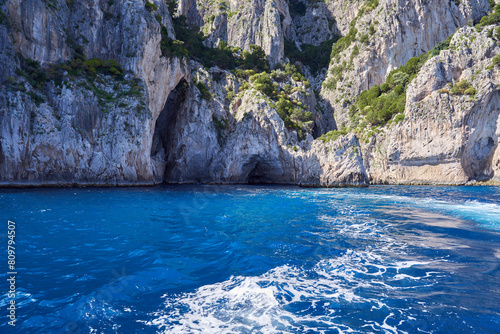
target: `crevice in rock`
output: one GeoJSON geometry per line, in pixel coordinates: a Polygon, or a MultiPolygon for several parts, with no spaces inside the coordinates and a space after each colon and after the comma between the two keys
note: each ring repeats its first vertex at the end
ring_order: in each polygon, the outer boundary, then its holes
{"type": "Polygon", "coordinates": [[[170,93],[164,107],[156,121],[154,133],[151,148],[151,158],[156,164],[156,179],[165,182],[165,173],[168,169],[168,165],[172,158],[172,154],[171,149],[174,145],[176,129],[178,117],[178,111],[185,100],[188,86],[187,82],[183,79],[178,84],[170,93]]]}
{"type": "Polygon", "coordinates": [[[323,132],[321,128],[322,127],[318,125],[317,122],[314,122],[314,124],[312,132],[313,139],[317,139],[319,137],[323,134],[323,132]]]}

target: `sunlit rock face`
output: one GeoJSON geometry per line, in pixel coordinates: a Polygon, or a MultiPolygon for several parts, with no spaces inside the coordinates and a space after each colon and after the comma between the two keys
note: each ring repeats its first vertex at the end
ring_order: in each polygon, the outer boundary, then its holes
{"type": "Polygon", "coordinates": [[[404,121],[374,137],[367,146],[366,155],[372,181],[379,183],[437,183],[462,184],[474,180],[499,180],[499,171],[500,165],[498,139],[500,135],[500,92],[498,88],[500,77],[499,66],[492,66],[492,55],[499,54],[500,49],[494,40],[488,36],[488,27],[479,32],[472,28],[467,27],[459,30],[453,37],[449,50],[441,51],[440,55],[428,60],[416,78],[410,85],[407,92],[407,101],[404,121]],[[466,81],[475,90],[475,94],[451,94],[452,86],[466,81]]]}
{"type": "Polygon", "coordinates": [[[298,64],[310,82],[289,77],[275,81],[276,93],[265,94],[247,77],[236,76],[234,71],[206,67],[197,59],[162,53],[162,39],[177,39],[167,4],[159,0],[148,2],[117,0],[112,2],[95,0],[63,1],[6,0],[1,8],[6,18],[0,26],[0,128],[0,183],[4,185],[146,185],[162,183],[278,183],[308,186],[363,186],[372,183],[409,183],[456,184],[486,180],[500,181],[498,66],[492,60],[500,51],[490,26],[479,31],[466,25],[478,22],[489,9],[487,0],[462,1],[458,5],[452,1],[342,1],[310,2],[275,0],[229,1],[214,3],[203,0],[179,0],[176,15],[182,15],[204,35],[205,47],[217,47],[222,43],[248,51],[254,43],[262,48],[272,69],[288,61],[284,43],[319,45],[339,35],[354,36],[332,59],[328,67],[313,74],[305,64],[298,64]],[[413,57],[425,53],[454,33],[450,47],[427,61],[406,91],[405,119],[382,128],[366,142],[351,132],[330,141],[318,139],[322,134],[350,124],[349,109],[361,91],[384,81],[387,74],[413,57]],[[300,128],[283,119],[278,106],[279,95],[287,84],[292,104],[309,115],[300,128]],[[94,59],[117,62],[120,74],[98,72],[95,76],[75,74],[73,62],[94,59]],[[48,78],[40,88],[23,64],[31,59],[38,62],[48,78]],[[452,85],[467,81],[475,90],[474,94],[449,94],[452,85]],[[53,80],[51,69],[62,64],[67,66],[61,81],[53,80]]]}
{"type": "MultiPolygon", "coordinates": [[[[116,1],[111,4],[101,1],[80,1],[69,6],[63,1],[46,2],[42,1],[6,1],[5,7],[9,25],[0,27],[5,52],[0,66],[3,77],[16,78],[15,70],[20,63],[14,55],[17,51],[25,58],[38,61],[43,68],[73,59],[76,45],[82,46],[79,50],[88,58],[115,59],[128,73],[122,81],[110,76],[101,76],[93,83],[84,78],[69,79],[59,87],[50,82],[44,89],[47,95],[44,102],[37,104],[20,91],[2,90],[0,97],[0,119],[2,138],[1,147],[0,178],[3,183],[35,184],[150,184],[154,181],[155,165],[151,163],[150,152],[155,122],[163,107],[169,94],[181,79],[189,76],[186,65],[179,59],[162,57],[159,45],[161,40],[160,24],[141,2],[116,1]],[[109,101],[101,99],[103,94],[111,94],[109,101]],[[127,94],[132,90],[137,93],[127,94]]],[[[173,36],[169,13],[163,1],[156,1],[158,12],[169,32],[173,36]]],[[[29,83],[25,83],[25,89],[32,90],[29,83]]]]}

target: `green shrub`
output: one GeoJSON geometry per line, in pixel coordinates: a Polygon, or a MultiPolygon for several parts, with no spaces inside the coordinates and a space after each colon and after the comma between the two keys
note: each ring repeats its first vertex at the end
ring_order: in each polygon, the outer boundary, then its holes
{"type": "Polygon", "coordinates": [[[219,118],[213,114],[212,118],[213,120],[213,124],[217,134],[217,138],[219,145],[223,145],[225,137],[225,131],[228,129],[229,125],[227,119],[223,118],[219,118]]]}
{"type": "Polygon", "coordinates": [[[306,66],[308,66],[312,73],[315,74],[322,69],[327,67],[330,60],[330,56],[333,44],[339,39],[339,36],[335,36],[335,37],[329,40],[322,42],[319,46],[315,46],[310,44],[305,44],[301,45],[302,52],[299,50],[294,42],[285,41],[285,57],[288,57],[292,63],[299,62],[306,66]]]}
{"type": "Polygon", "coordinates": [[[40,104],[45,102],[45,98],[37,94],[32,92],[28,92],[27,94],[29,95],[31,99],[36,105],[38,108],[40,105],[40,104]]]}
{"type": "Polygon", "coordinates": [[[176,16],[177,12],[177,1],[175,0],[166,0],[167,7],[170,14],[173,19],[176,16]]]}
{"type": "Polygon", "coordinates": [[[266,59],[265,51],[260,46],[256,45],[249,45],[250,52],[244,51],[243,54],[243,66],[247,69],[253,69],[258,72],[263,71],[269,71],[269,64],[266,59]]]}
{"type": "Polygon", "coordinates": [[[450,92],[451,94],[456,95],[475,95],[476,93],[476,89],[467,81],[465,79],[454,84],[450,92]]]}
{"type": "Polygon", "coordinates": [[[28,58],[24,58],[21,54],[18,54],[18,58],[20,63],[20,68],[16,70],[16,74],[22,76],[29,82],[31,86],[37,89],[43,90],[43,87],[48,80],[47,73],[41,67],[39,62],[32,60],[28,58]]]}
{"type": "Polygon", "coordinates": [[[249,89],[251,87],[249,82],[244,82],[242,86],[239,87],[239,91],[243,91],[249,89]]]}
{"type": "Polygon", "coordinates": [[[492,10],[490,14],[488,15],[483,16],[480,21],[475,27],[480,29],[485,26],[496,24],[500,23],[500,6],[496,5],[492,6],[491,2],[490,5],[490,9],[492,10]]]}
{"type": "Polygon", "coordinates": [[[327,80],[322,83],[322,87],[328,90],[335,90],[337,86],[337,79],[333,77],[329,77],[327,80]]]}
{"type": "Polygon", "coordinates": [[[349,131],[349,129],[347,128],[341,128],[340,130],[336,130],[330,131],[324,134],[317,139],[324,141],[322,142],[326,143],[330,141],[334,141],[336,140],[341,136],[345,136],[349,131]]]}
{"type": "MultiPolygon", "coordinates": [[[[449,46],[449,37],[445,42],[441,43],[428,53],[420,56],[411,58],[406,64],[390,72],[385,81],[381,86],[375,85],[367,91],[363,91],[358,97],[355,102],[354,108],[351,112],[351,122],[356,126],[359,119],[364,119],[363,125],[370,123],[377,126],[385,125],[394,115],[404,113],[406,101],[406,95],[405,91],[410,82],[415,78],[421,68],[428,58],[432,56],[434,50],[438,50],[449,46]]],[[[403,116],[399,116],[399,119],[403,116]]]]}
{"type": "Polygon", "coordinates": [[[471,87],[467,88],[464,92],[465,95],[470,95],[472,96],[476,94],[477,92],[475,88],[474,87],[471,87]]]}
{"type": "MultiPolygon", "coordinates": [[[[334,66],[329,70],[333,75],[322,84],[323,88],[330,90],[336,89],[337,83],[338,82],[343,80],[343,74],[345,70],[352,67],[354,58],[359,54],[359,47],[355,45],[350,56],[349,63],[343,60],[342,64],[334,66]]],[[[347,49],[350,45],[356,38],[357,30],[355,29],[355,25],[356,19],[351,21],[349,33],[346,36],[342,37],[336,41],[332,48],[330,65],[338,62],[340,58],[340,53],[347,49]]],[[[362,36],[363,41],[366,41],[365,37],[362,36]]]]}
{"type": "Polygon", "coordinates": [[[304,123],[310,122],[313,120],[313,116],[311,112],[306,112],[302,108],[297,106],[289,100],[283,97],[280,97],[276,104],[276,110],[281,119],[283,120],[284,124],[289,130],[296,130],[299,141],[300,141],[306,138],[307,131],[304,123]]]}
{"type": "Polygon", "coordinates": [[[400,84],[399,84],[394,87],[394,91],[397,95],[401,95],[404,91],[404,87],[403,89],[404,86],[400,84]]]}
{"type": "Polygon", "coordinates": [[[295,65],[291,65],[288,63],[281,67],[284,71],[284,72],[287,76],[292,78],[293,80],[298,82],[301,81],[306,81],[306,79],[304,75],[300,72],[299,68],[295,65]]]}
{"type": "Polygon", "coordinates": [[[379,3],[379,0],[368,0],[365,4],[364,9],[365,7],[365,11],[370,11],[378,7],[379,3]]]}
{"type": "Polygon", "coordinates": [[[369,42],[369,36],[366,34],[362,34],[359,39],[360,42],[364,44],[368,44],[369,42]]]}
{"type": "Polygon", "coordinates": [[[393,79],[394,85],[398,85],[405,86],[408,82],[409,79],[409,75],[408,74],[401,71],[398,72],[397,72],[393,75],[393,79]]]}
{"type": "Polygon", "coordinates": [[[64,72],[69,72],[70,75],[75,76],[86,76],[90,79],[95,77],[96,74],[103,74],[112,76],[119,80],[123,80],[125,72],[116,60],[112,59],[104,61],[102,58],[95,58],[88,60],[87,59],[83,60],[76,58],[73,60],[53,66],[48,69],[48,77],[54,81],[58,86],[61,84],[64,72]]]}
{"type": "MultiPolygon", "coordinates": [[[[397,88],[393,91],[383,95],[376,85],[368,91],[363,91],[356,100],[356,105],[360,114],[365,120],[373,125],[383,125],[392,118],[392,116],[398,113],[403,113],[405,108],[406,98],[405,94],[402,90],[402,88],[397,88]]],[[[395,87],[401,87],[400,85],[395,87]]]]}
{"type": "Polygon", "coordinates": [[[196,83],[196,86],[200,92],[202,98],[208,101],[212,100],[213,97],[204,83],[200,81],[196,83]]]}
{"type": "Polygon", "coordinates": [[[492,60],[492,62],[493,66],[495,66],[499,64],[500,62],[500,54],[495,56],[494,56],[492,60]]]}
{"type": "Polygon", "coordinates": [[[162,39],[160,45],[162,56],[166,57],[171,56],[176,56],[180,58],[186,57],[188,56],[188,52],[184,46],[184,44],[182,41],[172,40],[168,35],[168,31],[166,27],[162,25],[161,30],[162,39]]]}
{"type": "Polygon", "coordinates": [[[439,55],[440,51],[448,49],[452,38],[453,36],[453,34],[452,34],[444,41],[439,43],[432,48],[428,53],[428,58],[438,55],[439,55]]]}
{"type": "Polygon", "coordinates": [[[291,102],[287,99],[280,97],[277,103],[276,104],[276,110],[281,119],[284,121],[286,127],[288,128],[293,126],[293,125],[290,119],[291,110],[293,110],[294,106],[292,102],[291,102]]]}
{"type": "Polygon", "coordinates": [[[390,87],[385,81],[380,87],[381,92],[386,93],[390,90],[390,87]]]}
{"type": "Polygon", "coordinates": [[[235,70],[234,71],[233,73],[239,78],[246,79],[254,75],[255,75],[256,72],[253,70],[246,70],[239,68],[235,70]]]}
{"type": "Polygon", "coordinates": [[[353,59],[357,56],[359,55],[359,47],[356,45],[355,45],[352,50],[350,57],[349,63],[353,64],[353,59]]]}
{"type": "Polygon", "coordinates": [[[374,35],[375,33],[375,27],[372,25],[370,25],[369,28],[369,33],[370,35],[374,35]]]}
{"type": "Polygon", "coordinates": [[[330,59],[333,59],[339,55],[342,51],[346,50],[355,39],[356,38],[357,30],[355,27],[356,20],[352,20],[354,21],[351,21],[349,33],[347,35],[340,38],[333,44],[332,50],[330,55],[330,59]]]}
{"type": "Polygon", "coordinates": [[[232,101],[236,95],[233,90],[229,90],[231,91],[228,91],[226,95],[226,99],[229,101],[232,101]]]}
{"type": "Polygon", "coordinates": [[[253,81],[253,87],[257,90],[270,97],[272,97],[274,89],[273,82],[271,78],[268,74],[264,72],[264,73],[257,74],[251,77],[249,81],[253,81]]]}
{"type": "MultiPolygon", "coordinates": [[[[102,58],[85,59],[75,58],[70,61],[50,66],[46,68],[42,68],[38,62],[24,57],[18,53],[20,67],[16,71],[17,75],[24,77],[37,92],[27,92],[38,107],[41,103],[45,102],[45,98],[39,94],[45,94],[45,84],[52,80],[56,87],[63,88],[63,81],[68,86],[65,76],[65,72],[69,73],[69,76],[84,76],[87,80],[81,82],[81,86],[93,91],[98,98],[100,103],[104,101],[109,102],[116,99],[113,95],[99,89],[94,83],[97,74],[101,74],[113,76],[118,80],[123,80],[125,72],[116,60],[112,59],[104,61],[102,58]]],[[[14,82],[8,85],[16,90],[26,91],[26,88],[14,82]]],[[[118,89],[119,86],[115,84],[114,90],[118,89]]]]}
{"type": "Polygon", "coordinates": [[[155,4],[148,2],[146,2],[145,7],[149,12],[154,12],[158,10],[158,8],[155,4]]]}
{"type": "Polygon", "coordinates": [[[493,29],[490,30],[488,34],[488,37],[493,38],[498,41],[500,41],[500,26],[495,29],[494,30],[494,35],[493,33],[493,29]]]}
{"type": "MultiPolygon", "coordinates": [[[[185,16],[173,17],[175,35],[179,39],[175,41],[168,37],[168,32],[166,28],[162,26],[162,39],[161,43],[162,55],[166,57],[172,56],[176,56],[181,58],[186,57],[197,60],[207,67],[217,66],[223,69],[233,69],[239,65],[243,69],[252,69],[258,72],[265,71],[269,71],[269,65],[264,52],[261,47],[254,45],[250,45],[250,51],[243,51],[240,58],[233,53],[238,53],[240,49],[233,49],[229,47],[225,41],[221,41],[216,49],[207,47],[203,44],[205,37],[199,31],[198,27],[188,25],[185,16]]],[[[169,4],[173,7],[173,2],[169,4]]]]}
{"type": "Polygon", "coordinates": [[[404,113],[400,113],[396,115],[394,119],[395,122],[397,123],[403,121],[405,117],[404,113]]]}

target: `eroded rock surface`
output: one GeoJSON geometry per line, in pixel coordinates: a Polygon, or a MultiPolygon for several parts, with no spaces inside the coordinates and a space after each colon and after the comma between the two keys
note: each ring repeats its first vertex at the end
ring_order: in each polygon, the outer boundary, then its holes
{"type": "Polygon", "coordinates": [[[339,35],[344,36],[335,46],[329,67],[312,74],[307,63],[299,64],[307,78],[277,70],[267,92],[255,82],[255,72],[242,73],[203,65],[200,59],[176,54],[172,48],[190,41],[178,41],[166,1],[124,1],[6,0],[1,4],[0,29],[0,180],[2,185],[135,185],[168,183],[278,183],[308,186],[363,186],[369,183],[416,184],[463,184],[473,181],[491,180],[500,182],[500,129],[499,62],[492,61],[500,52],[495,25],[480,30],[466,25],[477,22],[489,9],[487,0],[459,1],[418,0],[340,1],[311,2],[276,0],[228,1],[180,0],[177,15],[185,15],[190,24],[199,27],[206,47],[217,47],[223,43],[249,51],[254,43],[262,47],[272,68],[278,68],[286,61],[285,40],[294,43],[299,50],[305,44],[318,45],[339,35]],[[406,91],[406,106],[403,121],[383,126],[366,142],[354,133],[343,134],[330,141],[317,138],[329,131],[349,124],[349,109],[360,92],[384,81],[387,74],[413,57],[425,53],[458,29],[449,48],[427,61],[406,91]],[[77,72],[83,61],[94,58],[116,62],[119,66],[105,73],[77,72]],[[465,81],[473,90],[452,95],[453,87],[465,81]],[[52,71],[55,66],[64,66],[64,75],[56,80],[52,71]],[[288,116],[278,104],[285,98],[290,108],[288,116]],[[165,41],[170,41],[170,53],[165,54],[165,41]],[[30,73],[35,65],[31,60],[38,62],[41,68],[30,73]]]}

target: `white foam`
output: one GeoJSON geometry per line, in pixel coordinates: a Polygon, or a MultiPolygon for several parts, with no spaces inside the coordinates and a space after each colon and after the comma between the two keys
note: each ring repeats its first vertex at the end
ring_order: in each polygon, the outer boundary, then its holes
{"type": "Polygon", "coordinates": [[[204,286],[191,293],[176,295],[165,295],[165,308],[153,314],[154,320],[146,321],[146,325],[155,326],[165,333],[236,333],[257,331],[264,333],[295,333],[310,330],[317,332],[335,329],[342,333],[358,332],[359,328],[350,328],[342,314],[342,309],[354,305],[354,309],[359,308],[387,313],[385,320],[380,323],[367,321],[366,325],[376,331],[397,332],[397,326],[387,324],[387,320],[394,315],[381,297],[373,298],[363,297],[361,292],[376,289],[389,291],[399,289],[398,284],[391,286],[391,282],[405,280],[404,289],[411,287],[413,282],[417,283],[422,278],[399,272],[412,267],[428,264],[420,261],[392,261],[382,255],[369,251],[358,251],[348,250],[344,255],[334,259],[322,260],[310,269],[306,269],[287,265],[278,267],[259,276],[250,277],[236,276],[222,282],[204,286]],[[379,281],[374,281],[373,277],[379,277],[379,281]],[[375,272],[366,268],[376,268],[375,272]]]}

